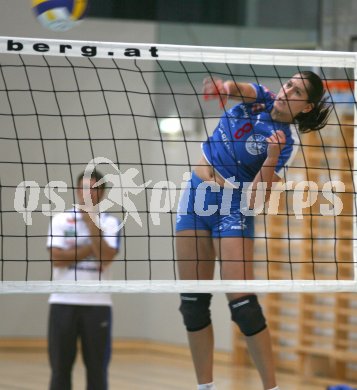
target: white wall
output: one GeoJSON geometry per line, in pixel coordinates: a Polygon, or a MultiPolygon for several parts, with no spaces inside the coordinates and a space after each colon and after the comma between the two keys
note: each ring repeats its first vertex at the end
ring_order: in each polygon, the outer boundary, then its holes
{"type": "MultiPolygon", "coordinates": [[[[0,0],[0,36],[72,39],[106,41],[155,43],[157,39],[157,26],[151,23],[86,19],[80,26],[68,32],[59,34],[44,30],[33,17],[28,0],[0,0]]],[[[176,294],[126,294],[114,296],[114,337],[148,339],[171,343],[186,344],[186,339],[182,321],[178,312],[179,299],[176,294]]],[[[0,310],[2,317],[0,324],[0,337],[46,337],[48,307],[46,296],[36,295],[0,295],[0,310]]],[[[48,219],[35,214],[33,227],[25,228],[19,215],[4,213],[7,232],[42,236],[26,241],[20,238],[8,242],[3,249],[7,258],[18,258],[49,259],[45,247],[44,236],[47,229],[48,219]]],[[[213,309],[213,319],[216,329],[216,345],[218,349],[227,350],[231,349],[231,326],[225,296],[219,295],[214,298],[213,309]]],[[[23,277],[25,270],[30,269],[30,277],[44,279],[49,272],[49,264],[45,262],[32,263],[28,269],[25,263],[14,262],[6,265],[6,277],[23,277]]],[[[44,185],[50,176],[51,180],[70,180],[67,172],[59,167],[55,167],[45,174],[44,166],[29,167],[25,173],[28,180],[33,179],[44,185]]],[[[142,240],[122,240],[126,248],[120,257],[139,258],[146,249],[144,236],[142,240]]],[[[2,182],[15,187],[22,179],[22,173],[17,169],[7,166],[1,168],[2,182]]],[[[41,161],[40,144],[23,149],[26,157],[41,161]]],[[[169,241],[164,244],[152,242],[153,256],[164,256],[161,250],[173,251],[169,241]]],[[[48,158],[56,160],[61,158],[60,140],[52,147],[48,145],[48,158]]],[[[72,156],[82,162],[87,161],[86,146],[84,142],[72,156]]],[[[11,160],[16,151],[11,148],[16,146],[3,143],[2,157],[7,156],[11,160]]],[[[128,262],[134,276],[146,272],[141,263],[132,265],[128,262]]],[[[3,193],[3,207],[10,208],[12,203],[11,192],[3,193]]],[[[112,157],[109,146],[98,144],[98,151],[101,155],[107,153],[108,158],[112,157]]],[[[170,145],[167,155],[174,159],[179,157],[180,152],[170,145]]],[[[149,168],[145,175],[155,178],[160,177],[161,173],[149,168]]],[[[25,135],[35,131],[29,122],[23,125],[25,135]]],[[[136,153],[130,149],[121,151],[120,157],[126,154],[130,156],[136,153]]],[[[128,231],[141,233],[136,226],[130,225],[128,231]]],[[[153,268],[160,274],[164,265],[161,263],[153,268]]],[[[122,272],[122,265],[117,265],[115,269],[118,275],[122,272]]],[[[147,159],[155,158],[155,150],[148,154],[147,159]]],[[[66,199],[67,204],[71,205],[71,198],[69,195],[66,199]]],[[[75,166],[73,171],[77,172],[83,168],[75,166]]],[[[173,174],[179,180],[180,171],[173,174]]],[[[156,81],[149,77],[149,85],[156,81]]],[[[122,122],[117,131],[124,127],[122,122]]],[[[140,201],[145,205],[145,198],[140,201]]],[[[172,252],[167,257],[172,258],[172,252]]]]}

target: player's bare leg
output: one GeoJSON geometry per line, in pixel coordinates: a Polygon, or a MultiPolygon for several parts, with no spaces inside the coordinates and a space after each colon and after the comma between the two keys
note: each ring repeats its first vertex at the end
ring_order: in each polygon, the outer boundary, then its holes
{"type": "MultiPolygon", "coordinates": [[[[252,239],[242,238],[225,238],[214,240],[215,249],[221,260],[222,268],[221,273],[222,279],[233,280],[250,280],[254,279],[253,265],[251,259],[253,259],[254,248],[252,239]]],[[[253,336],[245,336],[249,352],[254,362],[259,373],[265,390],[276,388],[275,369],[269,329],[266,328],[253,336]]],[[[247,292],[245,293],[230,293],[226,296],[230,302],[253,293],[247,292]]]]}
{"type": "MultiPolygon", "coordinates": [[[[179,272],[181,280],[210,280],[213,278],[214,270],[215,256],[210,232],[206,231],[200,231],[189,230],[177,232],[176,246],[179,272]]],[[[205,384],[213,382],[213,362],[214,338],[212,324],[200,330],[191,332],[187,332],[192,358],[194,364],[197,380],[199,384],[205,384]]]]}

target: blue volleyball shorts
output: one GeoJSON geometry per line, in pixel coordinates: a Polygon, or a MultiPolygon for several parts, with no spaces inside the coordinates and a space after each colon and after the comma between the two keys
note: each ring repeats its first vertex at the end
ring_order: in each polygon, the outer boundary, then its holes
{"type": "Polygon", "coordinates": [[[201,179],[193,172],[191,179],[186,182],[186,187],[182,192],[178,207],[176,222],[176,232],[187,230],[205,230],[211,232],[211,236],[215,238],[228,237],[237,237],[254,238],[254,216],[246,216],[242,214],[240,210],[241,196],[241,191],[233,188],[223,188],[213,182],[205,182],[201,179]]]}

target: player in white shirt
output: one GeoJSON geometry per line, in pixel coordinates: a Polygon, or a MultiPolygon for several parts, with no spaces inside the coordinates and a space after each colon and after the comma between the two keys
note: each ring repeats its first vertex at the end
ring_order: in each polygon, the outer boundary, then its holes
{"type": "MultiPolygon", "coordinates": [[[[55,293],[50,296],[49,332],[48,337],[51,372],[50,390],[71,390],[71,374],[77,350],[77,340],[81,340],[83,360],[86,367],[87,390],[106,390],[108,386],[107,374],[111,352],[111,327],[112,319],[111,308],[112,302],[109,294],[93,294],[55,293]]],[[[99,217],[99,224],[93,221],[90,214],[92,210],[86,210],[73,208],[52,218],[50,223],[47,244],[53,265],[53,280],[110,280],[110,266],[114,258],[119,251],[120,241],[120,220],[112,215],[101,213],[99,217]]],[[[84,191],[89,190],[93,206],[99,203],[104,194],[104,185],[97,188],[92,188],[103,176],[95,170],[90,178],[84,177],[84,173],[78,176],[77,185],[77,198],[79,205],[84,205],[84,191]]]]}

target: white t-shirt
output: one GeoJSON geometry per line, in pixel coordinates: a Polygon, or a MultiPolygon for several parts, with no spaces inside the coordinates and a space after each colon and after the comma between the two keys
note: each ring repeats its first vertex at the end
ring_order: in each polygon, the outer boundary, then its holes
{"type": "MultiPolygon", "coordinates": [[[[88,227],[82,219],[82,214],[78,211],[72,209],[56,215],[50,221],[47,243],[48,248],[54,247],[62,249],[69,249],[78,246],[88,245],[90,240],[88,227]]],[[[100,271],[100,261],[93,256],[90,256],[85,259],[73,263],[68,267],[53,267],[53,280],[73,281],[78,280],[111,280],[110,266],[105,267],[104,271],[100,271]]],[[[93,294],[81,293],[76,294],[70,293],[54,293],[50,295],[49,303],[73,304],[84,305],[112,305],[110,294],[94,293],[93,294]]],[[[119,229],[120,223],[119,219],[111,215],[104,213],[100,213],[100,225],[104,239],[109,246],[119,251],[120,241],[120,233],[119,229]]]]}

